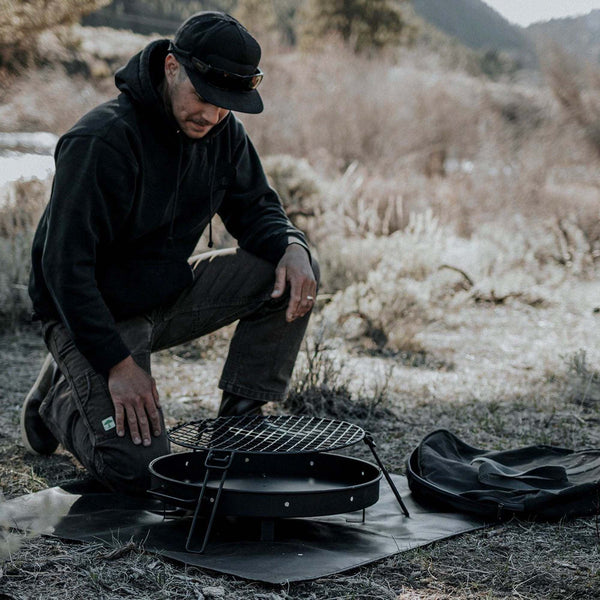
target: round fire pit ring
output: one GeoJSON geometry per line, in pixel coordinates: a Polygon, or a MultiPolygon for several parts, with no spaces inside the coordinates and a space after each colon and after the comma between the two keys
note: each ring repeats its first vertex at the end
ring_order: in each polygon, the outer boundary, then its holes
{"type": "MultiPolygon", "coordinates": [[[[283,457],[278,454],[236,454],[228,468],[216,512],[220,515],[274,518],[323,516],[360,510],[374,504],[379,499],[379,482],[382,474],[375,465],[366,461],[336,454],[318,453],[295,454],[283,457]]],[[[171,454],[153,460],[149,466],[152,482],[152,492],[170,500],[177,507],[188,508],[197,502],[202,486],[206,488],[200,513],[209,512],[218,492],[221,477],[219,473],[210,473],[205,483],[207,451],[197,451],[171,454]]]]}
{"type": "Polygon", "coordinates": [[[178,507],[194,511],[185,547],[188,552],[204,552],[216,516],[262,518],[262,530],[272,533],[274,520],[279,518],[312,517],[346,513],[362,510],[364,521],[366,508],[379,500],[379,484],[382,474],[386,478],[405,516],[409,514],[389,474],[378,457],[372,436],[356,425],[343,421],[317,417],[279,415],[223,417],[183,423],[167,431],[170,442],[191,450],[158,457],[149,464],[152,487],[148,492],[163,501],[165,507],[178,507]],[[378,465],[331,452],[361,442],[367,443],[378,465]],[[198,519],[208,516],[202,545],[198,549],[192,544],[198,519]]]}

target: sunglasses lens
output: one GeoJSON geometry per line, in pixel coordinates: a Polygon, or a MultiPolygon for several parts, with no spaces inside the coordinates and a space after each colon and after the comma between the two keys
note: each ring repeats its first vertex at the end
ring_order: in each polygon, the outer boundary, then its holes
{"type": "Polygon", "coordinates": [[[248,79],[249,84],[248,89],[251,90],[255,90],[261,82],[263,79],[263,75],[264,74],[260,73],[248,79]]]}

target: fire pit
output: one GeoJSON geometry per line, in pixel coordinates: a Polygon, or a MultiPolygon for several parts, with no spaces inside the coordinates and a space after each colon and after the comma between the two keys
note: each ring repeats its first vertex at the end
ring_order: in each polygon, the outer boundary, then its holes
{"type": "Polygon", "coordinates": [[[262,539],[272,539],[275,518],[321,516],[360,510],[374,504],[379,499],[379,482],[383,472],[405,515],[410,516],[398,492],[376,453],[373,438],[358,426],[342,421],[310,417],[278,416],[249,416],[243,417],[223,417],[185,423],[170,430],[168,435],[171,442],[192,450],[159,457],[149,465],[153,487],[149,492],[167,505],[194,510],[193,517],[186,543],[186,550],[190,552],[204,552],[216,514],[261,518],[262,539]],[[337,454],[331,452],[357,443],[362,440],[369,446],[380,468],[366,461],[337,454]],[[192,544],[200,515],[209,517],[202,544],[198,550],[192,544]]]}

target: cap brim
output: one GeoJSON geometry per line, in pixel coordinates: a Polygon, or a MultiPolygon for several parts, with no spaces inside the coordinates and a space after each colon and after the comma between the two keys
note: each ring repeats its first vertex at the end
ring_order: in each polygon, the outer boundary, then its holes
{"type": "Polygon", "coordinates": [[[200,96],[209,103],[219,107],[235,111],[253,114],[257,114],[262,112],[264,107],[262,100],[257,90],[245,91],[236,92],[218,88],[206,82],[199,73],[193,70],[185,67],[186,72],[195,89],[200,96]]]}

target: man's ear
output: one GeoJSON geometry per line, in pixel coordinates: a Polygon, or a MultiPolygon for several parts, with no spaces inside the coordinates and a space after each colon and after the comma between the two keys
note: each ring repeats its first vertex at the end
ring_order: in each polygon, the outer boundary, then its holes
{"type": "Polygon", "coordinates": [[[177,76],[180,66],[173,54],[168,53],[165,59],[165,66],[164,64],[165,72],[165,76],[167,81],[172,82],[177,76]]]}

